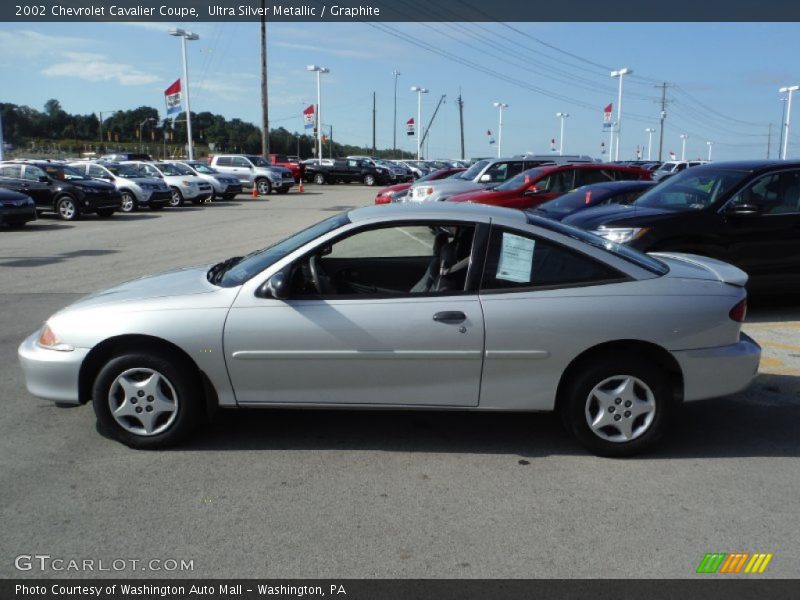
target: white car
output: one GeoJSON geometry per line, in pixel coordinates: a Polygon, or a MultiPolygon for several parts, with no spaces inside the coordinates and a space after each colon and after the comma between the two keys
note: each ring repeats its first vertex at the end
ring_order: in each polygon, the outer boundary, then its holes
{"type": "Polygon", "coordinates": [[[163,179],[171,189],[171,198],[168,206],[175,207],[182,206],[186,200],[196,204],[209,200],[213,195],[213,189],[210,183],[194,174],[189,167],[179,164],[163,162],[129,161],[120,164],[138,165],[148,176],[157,177],[163,179]]]}
{"type": "Polygon", "coordinates": [[[133,165],[127,165],[111,162],[95,162],[80,161],[69,163],[70,167],[91,178],[111,182],[122,195],[122,212],[132,212],[143,206],[147,206],[152,210],[159,210],[168,204],[172,196],[170,188],[162,179],[148,175],[142,170],[133,165]]]}
{"type": "Polygon", "coordinates": [[[171,163],[183,165],[191,169],[194,174],[210,183],[213,189],[213,193],[212,200],[216,198],[221,198],[227,200],[231,200],[238,194],[242,193],[243,189],[242,182],[236,177],[224,174],[213,168],[203,161],[164,161],[171,163]]]}
{"type": "Polygon", "coordinates": [[[663,163],[661,165],[658,169],[653,172],[652,176],[653,180],[658,181],[667,178],[688,168],[704,164],[705,164],[709,161],[701,160],[684,161],[676,160],[671,160],[663,163]]]}

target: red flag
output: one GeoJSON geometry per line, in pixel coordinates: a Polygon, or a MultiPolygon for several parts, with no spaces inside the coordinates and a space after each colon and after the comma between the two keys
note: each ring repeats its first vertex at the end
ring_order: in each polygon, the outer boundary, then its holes
{"type": "Polygon", "coordinates": [[[312,104],[307,107],[303,112],[304,126],[306,129],[310,129],[314,127],[315,115],[315,106],[312,104]]]}
{"type": "Polygon", "coordinates": [[[181,81],[182,80],[178,79],[165,90],[164,95],[172,95],[181,92],[181,81]]]}
{"type": "Polygon", "coordinates": [[[613,109],[613,104],[609,103],[604,109],[604,112],[607,113],[611,113],[613,109]]]}
{"type": "Polygon", "coordinates": [[[167,112],[167,116],[173,116],[173,120],[181,110],[181,80],[178,79],[164,91],[167,112]]]}

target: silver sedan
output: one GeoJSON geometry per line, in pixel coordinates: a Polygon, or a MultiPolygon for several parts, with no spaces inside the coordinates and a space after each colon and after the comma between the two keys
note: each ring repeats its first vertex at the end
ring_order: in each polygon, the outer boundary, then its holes
{"type": "Polygon", "coordinates": [[[558,411],[568,428],[589,451],[606,456],[632,455],[650,448],[661,437],[679,403],[732,394],[746,387],[757,373],[761,348],[739,330],[746,311],[745,274],[733,266],[707,258],[678,253],[646,255],[561,224],[504,208],[440,203],[421,206],[399,205],[363,208],[332,217],[267,248],[214,264],[146,277],[91,295],[55,314],[20,346],[19,355],[30,393],[66,406],[92,401],[101,430],[135,448],[160,448],[186,439],[204,417],[218,407],[381,408],[534,411],[558,411]]]}

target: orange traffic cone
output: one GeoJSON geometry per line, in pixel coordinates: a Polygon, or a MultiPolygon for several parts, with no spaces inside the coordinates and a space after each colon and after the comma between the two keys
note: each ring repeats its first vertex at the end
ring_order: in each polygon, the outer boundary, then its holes
{"type": "Polygon", "coordinates": [[[251,196],[253,199],[258,198],[259,196],[258,190],[256,185],[254,185],[252,189],[251,196]]]}
{"type": "Polygon", "coordinates": [[[303,180],[301,177],[299,180],[298,190],[297,188],[298,193],[303,193],[304,191],[303,180]]]}

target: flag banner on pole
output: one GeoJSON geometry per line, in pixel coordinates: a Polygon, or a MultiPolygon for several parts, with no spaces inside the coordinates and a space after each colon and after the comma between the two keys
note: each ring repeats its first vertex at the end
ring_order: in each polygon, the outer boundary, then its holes
{"type": "Polygon", "coordinates": [[[412,137],[415,133],[415,121],[413,117],[406,122],[407,131],[407,135],[412,137]]]}
{"type": "Polygon", "coordinates": [[[164,91],[165,96],[166,110],[167,117],[173,116],[173,120],[182,110],[181,99],[181,80],[178,79],[164,91]]]}
{"type": "Polygon", "coordinates": [[[495,140],[492,134],[491,130],[487,130],[487,135],[489,139],[489,143],[490,145],[495,144],[495,140]]]}
{"type": "Polygon", "coordinates": [[[315,114],[315,106],[312,104],[303,110],[303,117],[304,125],[305,129],[310,129],[314,128],[315,114]]]}
{"type": "Polygon", "coordinates": [[[609,130],[612,126],[612,118],[613,104],[609,103],[604,109],[603,112],[603,130],[609,130]]]}
{"type": "Polygon", "coordinates": [[[669,152],[670,160],[676,160],[676,154],[672,151],[669,152]]]}

